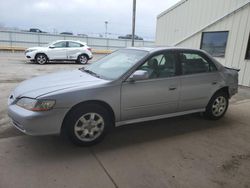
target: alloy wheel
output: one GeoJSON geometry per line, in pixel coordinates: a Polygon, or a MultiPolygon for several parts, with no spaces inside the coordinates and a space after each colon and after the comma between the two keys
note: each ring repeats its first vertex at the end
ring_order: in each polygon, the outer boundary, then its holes
{"type": "Polygon", "coordinates": [[[214,116],[218,117],[222,115],[225,111],[227,107],[227,101],[225,97],[223,96],[218,96],[214,101],[212,107],[212,112],[214,116]]]}
{"type": "Polygon", "coordinates": [[[88,142],[92,141],[98,138],[102,133],[104,129],[104,119],[98,114],[93,112],[91,113],[87,113],[81,116],[76,122],[74,126],[74,132],[78,139],[88,142]]]}
{"type": "Polygon", "coordinates": [[[37,63],[41,64],[45,64],[47,60],[47,59],[44,55],[40,54],[42,55],[38,55],[36,59],[37,63]]]}
{"type": "Polygon", "coordinates": [[[86,56],[85,55],[81,55],[79,58],[79,62],[82,64],[86,64],[88,60],[86,56]]]}

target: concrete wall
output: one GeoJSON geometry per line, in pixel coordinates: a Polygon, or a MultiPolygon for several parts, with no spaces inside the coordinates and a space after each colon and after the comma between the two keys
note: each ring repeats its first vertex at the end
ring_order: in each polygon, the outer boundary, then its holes
{"type": "Polygon", "coordinates": [[[157,28],[156,45],[167,45],[194,48],[200,48],[202,32],[211,31],[229,31],[225,55],[225,58],[215,58],[221,63],[229,67],[236,67],[241,69],[239,76],[239,84],[247,86],[250,86],[250,60],[246,60],[245,57],[250,30],[250,0],[240,0],[189,0],[187,1],[181,1],[181,4],[168,12],[158,16],[157,23],[157,28]]]}
{"type": "MultiPolygon", "coordinates": [[[[85,42],[91,47],[95,49],[115,50],[116,49],[123,48],[131,46],[131,40],[117,39],[102,38],[92,37],[84,37],[65,35],[59,35],[44,33],[19,32],[17,31],[0,31],[0,46],[9,47],[25,47],[42,46],[56,40],[79,40],[85,42]]],[[[135,41],[135,46],[153,46],[155,42],[151,41],[135,41]]]]}

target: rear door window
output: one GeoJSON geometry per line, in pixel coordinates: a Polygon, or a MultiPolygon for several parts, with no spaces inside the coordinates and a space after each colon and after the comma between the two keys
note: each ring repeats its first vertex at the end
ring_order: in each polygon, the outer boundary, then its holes
{"type": "Polygon", "coordinates": [[[75,42],[68,42],[68,47],[73,48],[82,47],[83,45],[79,43],[75,42]]]}
{"type": "Polygon", "coordinates": [[[204,73],[211,72],[217,70],[216,67],[213,62],[209,61],[209,59],[205,58],[199,54],[194,52],[182,52],[184,53],[179,53],[179,57],[181,65],[182,73],[182,74],[186,75],[191,74],[204,73]]]}

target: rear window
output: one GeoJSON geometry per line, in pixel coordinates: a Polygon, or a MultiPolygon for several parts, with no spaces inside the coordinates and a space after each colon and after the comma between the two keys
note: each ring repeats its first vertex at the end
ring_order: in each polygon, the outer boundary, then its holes
{"type": "Polygon", "coordinates": [[[79,43],[75,42],[68,42],[68,47],[82,47],[83,45],[79,43]]]}

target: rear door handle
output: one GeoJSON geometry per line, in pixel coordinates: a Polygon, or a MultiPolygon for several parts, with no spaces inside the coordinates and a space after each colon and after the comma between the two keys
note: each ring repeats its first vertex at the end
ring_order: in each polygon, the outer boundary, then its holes
{"type": "Polygon", "coordinates": [[[218,83],[215,81],[211,83],[213,84],[211,85],[216,85],[218,83]]]}

